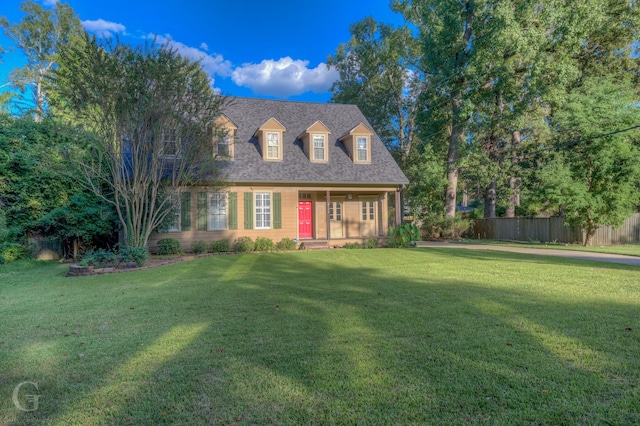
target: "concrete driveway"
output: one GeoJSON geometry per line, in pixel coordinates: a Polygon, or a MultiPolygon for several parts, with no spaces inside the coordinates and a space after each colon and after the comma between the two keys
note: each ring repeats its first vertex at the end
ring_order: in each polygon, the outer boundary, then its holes
{"type": "Polygon", "coordinates": [[[616,263],[635,266],[640,266],[640,257],[623,255],[567,250],[550,249],[501,246],[474,244],[455,243],[443,242],[417,242],[416,247],[431,247],[461,249],[487,250],[526,254],[542,256],[550,256],[576,259],[616,263]]]}

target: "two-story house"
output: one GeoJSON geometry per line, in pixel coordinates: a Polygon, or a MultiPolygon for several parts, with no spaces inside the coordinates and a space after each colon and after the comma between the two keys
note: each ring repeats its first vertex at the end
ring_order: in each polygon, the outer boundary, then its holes
{"type": "Polygon", "coordinates": [[[149,242],[152,252],[159,238],[176,238],[187,251],[194,240],[213,241],[228,237],[231,241],[241,236],[272,238],[276,242],[285,237],[305,241],[324,242],[332,246],[374,237],[385,237],[388,233],[389,216],[389,194],[398,191],[408,180],[356,105],[310,103],[244,98],[232,98],[217,123],[226,130],[226,136],[214,141],[212,149],[225,159],[219,161],[221,177],[227,185],[221,190],[205,185],[193,187],[183,194],[182,207],[169,231],[153,233],[149,242]]]}

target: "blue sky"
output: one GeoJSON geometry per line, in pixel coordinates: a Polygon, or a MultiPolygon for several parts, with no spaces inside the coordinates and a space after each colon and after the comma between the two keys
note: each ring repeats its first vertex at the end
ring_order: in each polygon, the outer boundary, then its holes
{"type": "MultiPolygon", "coordinates": [[[[155,35],[160,43],[170,39],[182,54],[193,59],[201,59],[203,68],[213,78],[213,86],[226,95],[325,102],[330,98],[329,88],[338,76],[336,71],[326,68],[327,57],[335,52],[338,45],[349,40],[349,25],[367,16],[373,16],[376,20],[398,24],[402,22],[401,17],[390,10],[389,0],[325,0],[321,2],[311,2],[303,0],[181,0],[157,0],[153,1],[131,0],[68,0],[87,30],[103,37],[117,35],[125,42],[135,44],[155,35]]],[[[14,23],[22,18],[19,0],[1,0],[0,13],[14,23]]],[[[25,60],[17,53],[6,53],[0,68],[0,86],[6,83],[8,71],[25,60]]],[[[6,49],[12,43],[0,33],[0,45],[6,49]]],[[[35,0],[47,7],[52,7],[56,0],[35,0]]]]}

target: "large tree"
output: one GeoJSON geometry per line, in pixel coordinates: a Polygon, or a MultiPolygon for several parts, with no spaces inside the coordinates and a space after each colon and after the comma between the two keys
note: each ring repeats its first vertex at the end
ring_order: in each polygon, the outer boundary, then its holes
{"type": "Polygon", "coordinates": [[[35,116],[37,121],[41,120],[44,115],[48,99],[47,80],[57,63],[60,51],[73,41],[78,42],[83,31],[79,19],[71,7],[67,3],[57,2],[51,11],[31,0],[27,0],[19,6],[25,15],[19,23],[10,23],[6,17],[0,17],[0,26],[6,35],[26,57],[27,61],[24,67],[14,69],[10,74],[10,80],[13,85],[22,91],[30,94],[31,99],[29,103],[35,110],[35,116]]]}
{"type": "Polygon", "coordinates": [[[188,187],[206,180],[212,183],[216,181],[212,141],[216,131],[215,120],[219,117],[224,98],[215,94],[211,87],[209,78],[197,63],[180,56],[170,45],[149,45],[132,47],[117,40],[103,44],[88,36],[80,46],[63,51],[54,81],[57,101],[72,115],[73,119],[95,135],[91,148],[93,155],[78,162],[80,172],[84,177],[84,181],[95,193],[114,205],[125,234],[127,244],[134,247],[146,247],[150,233],[161,224],[179,201],[171,194],[180,194],[188,187]]]}
{"type": "Polygon", "coordinates": [[[64,159],[58,155],[62,147],[77,146],[82,143],[83,134],[70,127],[62,125],[48,117],[38,123],[27,117],[16,118],[5,114],[0,114],[0,212],[4,215],[8,229],[5,238],[15,242],[25,242],[29,233],[37,230],[40,219],[54,209],[67,205],[72,195],[83,190],[72,179],[55,171],[64,167],[64,159]]]}
{"type": "Polygon", "coordinates": [[[424,74],[420,68],[421,54],[419,43],[408,27],[402,26],[398,28],[375,21],[372,16],[350,25],[351,38],[348,42],[340,45],[334,54],[329,57],[328,64],[335,67],[340,73],[340,79],[333,84],[331,102],[349,103],[358,105],[387,146],[397,157],[403,166],[416,144],[416,119],[420,109],[419,100],[425,87],[424,74]]]}

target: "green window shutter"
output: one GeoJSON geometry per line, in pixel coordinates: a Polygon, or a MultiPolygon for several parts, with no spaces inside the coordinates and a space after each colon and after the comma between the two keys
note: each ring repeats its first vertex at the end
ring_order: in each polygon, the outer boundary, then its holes
{"type": "Polygon", "coordinates": [[[190,192],[183,192],[181,195],[181,231],[191,231],[191,201],[190,192]]]}
{"type": "Polygon", "coordinates": [[[197,231],[207,231],[207,192],[199,192],[197,198],[197,231]]]}
{"type": "Polygon", "coordinates": [[[253,229],[253,192],[244,192],[244,229],[253,229]]]}
{"type": "Polygon", "coordinates": [[[230,230],[237,230],[238,228],[237,202],[237,192],[230,192],[228,195],[228,206],[229,210],[228,215],[228,225],[230,230]]]}
{"type": "Polygon", "coordinates": [[[282,229],[281,208],[281,192],[273,192],[273,225],[274,229],[282,229]]]}

